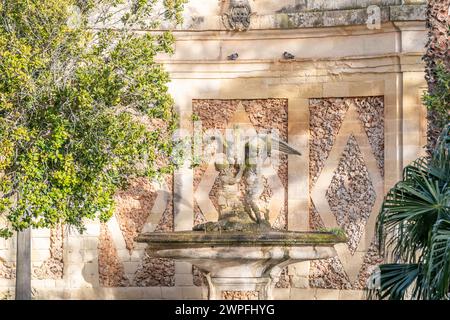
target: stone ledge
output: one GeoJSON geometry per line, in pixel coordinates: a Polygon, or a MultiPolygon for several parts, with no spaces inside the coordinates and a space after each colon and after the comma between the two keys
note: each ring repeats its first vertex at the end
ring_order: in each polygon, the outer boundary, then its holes
{"type": "MultiPolygon", "coordinates": [[[[275,28],[279,29],[292,28],[330,27],[339,26],[362,25],[366,24],[368,20],[368,16],[367,9],[352,9],[348,10],[335,10],[312,12],[299,12],[274,15],[274,25],[261,25],[262,28],[275,28]]],[[[382,7],[380,11],[381,15],[381,22],[385,22],[389,21],[389,7],[382,7]]],[[[268,18],[262,18],[265,20],[268,18]]]]}
{"type": "MultiPolygon", "coordinates": [[[[403,0],[332,0],[334,1],[326,0],[299,0],[295,6],[292,5],[286,6],[279,10],[279,12],[287,13],[291,12],[300,11],[314,11],[335,10],[356,9],[365,8],[371,5],[383,6],[396,5],[401,4],[403,0]]],[[[416,1],[425,1],[423,0],[413,0],[416,1]]]]}
{"type": "Polygon", "coordinates": [[[417,20],[421,21],[425,20],[426,14],[426,5],[403,5],[399,6],[390,6],[390,21],[410,21],[417,20]]]}
{"type": "MultiPolygon", "coordinates": [[[[319,9],[299,11],[293,10],[283,10],[273,14],[259,15],[254,16],[251,21],[250,30],[275,29],[286,29],[309,28],[329,27],[365,25],[372,14],[366,6],[355,6],[350,8],[331,10],[326,9],[324,10],[319,9]]],[[[384,5],[384,3],[380,3],[380,23],[391,21],[425,21],[426,17],[426,5],[409,2],[415,4],[401,5],[384,5]]],[[[181,31],[185,30],[192,31],[226,30],[222,22],[222,16],[192,16],[186,18],[185,21],[177,30],[181,31]]],[[[165,28],[170,28],[170,26],[165,26],[165,28]]]]}
{"type": "Polygon", "coordinates": [[[230,247],[237,246],[241,247],[245,246],[249,247],[280,246],[292,247],[299,246],[328,246],[336,243],[345,242],[345,238],[329,232],[300,232],[286,231],[282,232],[272,231],[266,233],[218,232],[188,231],[178,231],[180,232],[156,233],[143,233],[136,238],[136,242],[147,242],[151,247],[151,249],[156,249],[161,247],[165,249],[177,248],[212,247],[230,247]]]}

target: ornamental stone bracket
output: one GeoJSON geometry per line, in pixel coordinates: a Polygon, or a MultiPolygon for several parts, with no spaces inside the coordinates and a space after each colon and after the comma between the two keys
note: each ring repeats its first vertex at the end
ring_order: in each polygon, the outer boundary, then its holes
{"type": "Polygon", "coordinates": [[[251,18],[255,13],[253,13],[250,5],[248,0],[230,0],[228,11],[222,15],[222,20],[224,25],[227,30],[234,31],[246,31],[250,28],[251,18]]]}

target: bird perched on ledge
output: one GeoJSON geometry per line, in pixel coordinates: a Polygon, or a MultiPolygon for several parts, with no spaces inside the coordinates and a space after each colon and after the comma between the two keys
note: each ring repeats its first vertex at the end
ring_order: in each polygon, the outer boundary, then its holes
{"type": "Polygon", "coordinates": [[[238,53],[234,53],[228,56],[227,57],[228,60],[237,60],[239,56],[238,53]]]}
{"type": "Polygon", "coordinates": [[[294,59],[295,57],[294,55],[286,51],[283,53],[283,58],[289,60],[294,59]]]}

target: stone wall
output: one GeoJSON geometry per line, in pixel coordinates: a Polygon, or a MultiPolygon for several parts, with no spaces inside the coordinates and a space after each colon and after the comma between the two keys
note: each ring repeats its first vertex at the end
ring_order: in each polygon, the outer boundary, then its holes
{"type": "MultiPolygon", "coordinates": [[[[275,29],[289,29],[303,27],[326,27],[365,24],[371,19],[375,5],[381,22],[422,19],[425,12],[425,0],[301,0],[283,0],[279,1],[265,0],[246,0],[255,14],[252,18],[250,28],[254,30],[275,29]]],[[[226,30],[222,20],[222,15],[227,12],[231,0],[220,0],[214,1],[192,0],[187,4],[184,16],[184,22],[180,29],[191,30],[226,30]]]]}
{"type": "MultiPolygon", "coordinates": [[[[450,0],[429,0],[426,14],[427,18],[428,34],[427,50],[424,59],[426,63],[426,77],[430,92],[434,91],[436,80],[436,65],[438,62],[443,64],[449,71],[450,69],[449,40],[450,0]]],[[[440,134],[441,134],[442,128],[436,124],[439,123],[438,116],[435,112],[429,111],[428,114],[428,125],[427,134],[428,140],[427,149],[429,153],[431,153],[440,134]]]]}
{"type": "MultiPolygon", "coordinates": [[[[366,228],[374,228],[374,224],[368,224],[369,216],[378,212],[379,206],[375,207],[376,199],[383,196],[383,190],[375,190],[373,180],[382,178],[384,174],[384,106],[383,97],[367,97],[365,98],[346,98],[311,99],[310,107],[310,190],[314,190],[315,184],[323,172],[333,172],[328,178],[329,184],[325,192],[325,199],[317,199],[311,200],[310,214],[310,226],[312,230],[320,230],[325,226],[314,200],[319,201],[326,201],[339,227],[343,229],[348,239],[347,244],[350,255],[355,257],[355,252],[363,248],[358,248],[361,240],[365,233],[366,228]],[[374,156],[379,174],[372,174],[365,162],[372,160],[365,158],[360,149],[368,149],[374,156]],[[346,132],[346,124],[350,124],[353,128],[359,125],[364,129],[358,132],[368,137],[355,139],[356,131],[346,132]],[[335,155],[339,157],[334,161],[329,158],[335,155]],[[334,148],[341,148],[337,153],[332,152],[334,148]],[[339,145],[341,139],[344,144],[339,145]]],[[[383,261],[376,253],[375,239],[371,239],[370,247],[362,249],[363,259],[360,270],[354,267],[358,262],[353,260],[351,269],[346,270],[339,257],[311,262],[310,281],[311,287],[340,289],[365,289],[367,278],[374,266],[383,261]]],[[[384,182],[378,180],[378,185],[384,182]]]]}
{"type": "MultiPolygon", "coordinates": [[[[361,299],[366,278],[375,264],[381,261],[374,249],[374,223],[383,195],[401,176],[402,168],[421,154],[426,143],[426,113],[420,98],[426,87],[422,57],[426,41],[425,4],[416,0],[349,0],[333,1],[311,0],[248,0],[254,13],[249,30],[240,32],[226,30],[221,16],[228,8],[228,1],[190,0],[185,15],[185,22],[176,32],[175,55],[158,57],[172,76],[170,87],[185,135],[193,134],[193,115],[201,117],[204,128],[224,128],[231,122],[243,122],[259,130],[275,126],[292,146],[302,151],[302,157],[286,157],[267,189],[267,201],[279,207],[271,219],[278,227],[290,230],[310,230],[341,226],[349,237],[348,243],[337,246],[338,258],[298,264],[285,269],[274,293],[276,299],[361,299]],[[368,5],[378,5],[380,10],[379,28],[367,24],[370,13],[368,5]],[[232,61],[226,60],[231,53],[239,53],[239,59],[232,61]],[[290,60],[283,59],[284,50],[296,57],[290,60]]],[[[214,201],[214,177],[208,176],[208,166],[193,168],[186,166],[160,182],[137,179],[124,191],[117,194],[117,211],[109,223],[87,222],[87,231],[83,235],[64,227],[53,230],[32,230],[33,294],[36,299],[206,299],[207,289],[199,271],[189,264],[147,257],[144,245],[134,242],[133,238],[141,231],[169,231],[190,230],[195,223],[218,218],[214,201]]],[[[0,298],[11,298],[14,289],[15,239],[0,240],[0,298]]],[[[223,298],[255,298],[251,292],[243,293],[227,292],[223,298]]],[[[163,125],[151,122],[150,127],[163,125]]]]}
{"type": "MultiPolygon", "coordinates": [[[[117,208],[115,214],[117,220],[125,243],[125,249],[121,249],[123,253],[119,257],[118,250],[107,224],[102,224],[100,230],[99,244],[98,248],[99,278],[100,286],[109,287],[152,286],[174,286],[174,262],[168,259],[153,259],[146,256],[140,260],[121,261],[121,256],[133,253],[137,246],[134,239],[143,229],[151,214],[158,196],[157,191],[154,186],[147,180],[142,178],[134,180],[127,190],[117,193],[116,198],[117,208]]],[[[168,232],[173,231],[173,213],[171,201],[171,196],[166,199],[166,207],[154,230],[156,232],[161,231],[168,232]]],[[[170,186],[172,182],[171,178],[167,178],[166,183],[170,186]]],[[[168,187],[169,195],[172,188],[168,187]]]]}

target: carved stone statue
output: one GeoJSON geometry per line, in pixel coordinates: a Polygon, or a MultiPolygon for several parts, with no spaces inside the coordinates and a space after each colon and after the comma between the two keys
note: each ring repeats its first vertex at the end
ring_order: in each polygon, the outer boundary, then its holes
{"type": "Polygon", "coordinates": [[[248,0],[230,0],[230,4],[227,12],[223,14],[222,19],[225,26],[227,30],[240,31],[245,31],[249,29],[250,25],[250,19],[253,14],[248,0]]]}
{"type": "MultiPolygon", "coordinates": [[[[273,138],[267,139],[252,138],[244,142],[245,150],[245,160],[240,162],[236,157],[228,156],[221,154],[215,162],[215,167],[219,174],[220,187],[217,194],[217,198],[219,210],[219,218],[217,222],[208,222],[195,226],[193,230],[200,231],[247,231],[251,232],[264,231],[268,231],[272,229],[269,220],[269,211],[262,202],[260,197],[264,189],[264,183],[262,173],[262,166],[268,163],[269,158],[272,152],[272,143],[275,142],[279,145],[278,151],[288,154],[302,155],[300,153],[285,142],[273,138]],[[245,186],[241,197],[242,185],[245,186]]],[[[236,147],[229,144],[229,148],[236,147]]]]}

